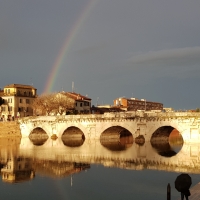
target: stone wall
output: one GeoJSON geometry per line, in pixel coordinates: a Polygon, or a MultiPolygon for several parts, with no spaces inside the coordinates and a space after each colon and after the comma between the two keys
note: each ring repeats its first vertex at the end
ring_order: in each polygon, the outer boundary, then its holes
{"type": "Polygon", "coordinates": [[[0,122],[0,137],[21,137],[20,124],[16,121],[11,121],[7,122],[0,122]]]}

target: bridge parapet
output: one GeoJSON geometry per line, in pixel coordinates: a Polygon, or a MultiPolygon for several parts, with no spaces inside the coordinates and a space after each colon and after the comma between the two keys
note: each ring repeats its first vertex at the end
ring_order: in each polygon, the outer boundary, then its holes
{"type": "Polygon", "coordinates": [[[115,112],[100,114],[92,114],[76,115],[72,115],[52,116],[32,116],[19,119],[19,122],[22,123],[28,123],[36,121],[44,121],[48,122],[50,121],[54,122],[62,120],[66,121],[81,120],[95,120],[114,119],[124,119],[147,118],[155,118],[159,119],[166,118],[170,118],[175,119],[173,118],[180,119],[192,119],[198,122],[200,122],[200,113],[184,112],[171,112],[167,113],[159,112],[154,112],[136,111],[132,111],[130,112],[115,112]]]}

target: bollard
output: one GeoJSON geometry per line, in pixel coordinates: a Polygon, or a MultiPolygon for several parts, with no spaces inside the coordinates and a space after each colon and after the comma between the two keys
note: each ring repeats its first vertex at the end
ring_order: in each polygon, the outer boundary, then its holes
{"type": "Polygon", "coordinates": [[[167,189],[167,200],[171,200],[171,188],[169,183],[168,182],[167,189]]]}

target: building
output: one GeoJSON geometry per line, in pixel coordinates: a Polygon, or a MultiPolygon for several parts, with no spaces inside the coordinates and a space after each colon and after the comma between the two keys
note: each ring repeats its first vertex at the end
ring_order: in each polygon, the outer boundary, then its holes
{"type": "Polygon", "coordinates": [[[173,108],[164,108],[162,109],[166,112],[174,112],[173,108]]]}
{"type": "Polygon", "coordinates": [[[161,103],[148,101],[144,99],[130,98],[121,97],[114,100],[114,106],[117,106],[124,110],[129,111],[134,111],[141,110],[148,111],[152,110],[159,111],[163,110],[163,104],[161,103]]]}
{"type": "Polygon", "coordinates": [[[72,92],[66,92],[66,94],[70,97],[75,100],[75,106],[74,111],[75,109],[75,114],[89,114],[91,111],[91,99],[86,96],[84,96],[80,94],[72,92]]]}
{"type": "Polygon", "coordinates": [[[29,158],[19,157],[11,156],[8,160],[5,166],[1,169],[2,179],[5,182],[13,183],[20,182],[28,181],[34,178],[35,177],[35,173],[32,168],[32,160],[29,158]]]}
{"type": "Polygon", "coordinates": [[[16,84],[9,84],[11,85],[6,85],[3,90],[0,91],[0,96],[4,101],[5,102],[1,105],[0,106],[0,117],[3,119],[8,120],[6,119],[10,120],[14,117],[21,117],[32,116],[33,114],[33,110],[31,106],[32,103],[35,98],[36,98],[37,94],[37,89],[32,86],[28,85],[16,84]]]}

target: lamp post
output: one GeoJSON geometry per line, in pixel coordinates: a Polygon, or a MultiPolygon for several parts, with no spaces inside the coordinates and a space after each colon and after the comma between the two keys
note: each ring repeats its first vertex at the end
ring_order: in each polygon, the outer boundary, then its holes
{"type": "Polygon", "coordinates": [[[146,110],[146,98],[145,100],[145,112],[146,110]]]}

